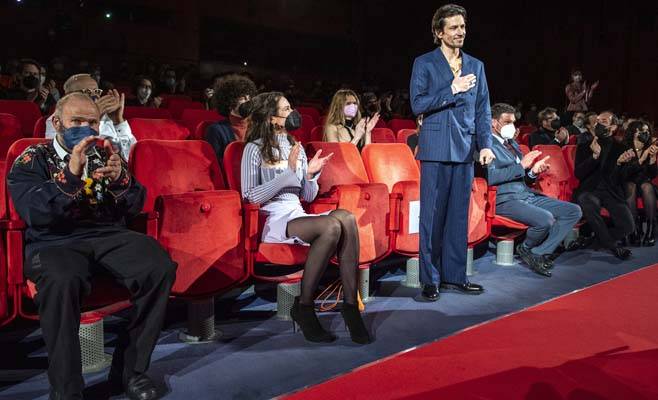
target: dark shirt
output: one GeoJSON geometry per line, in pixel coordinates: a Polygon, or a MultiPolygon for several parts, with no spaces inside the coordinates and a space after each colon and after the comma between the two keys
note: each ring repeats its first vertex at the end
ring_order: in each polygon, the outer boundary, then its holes
{"type": "Polygon", "coordinates": [[[18,213],[28,226],[25,235],[27,257],[43,247],[65,245],[84,238],[98,237],[126,229],[126,219],[135,216],[141,212],[145,197],[145,190],[130,174],[125,163],[120,177],[114,182],[110,182],[108,178],[94,177],[93,171],[100,167],[105,166],[108,156],[103,148],[94,148],[88,156],[87,166],[90,178],[86,181],[72,174],[68,168],[69,155],[63,159],[59,157],[52,142],[29,147],[16,159],[7,178],[8,189],[18,213]]]}
{"type": "Polygon", "coordinates": [[[605,191],[621,201],[625,200],[621,184],[623,177],[621,173],[623,169],[616,162],[620,155],[626,150],[623,144],[617,142],[611,137],[599,139],[598,142],[601,148],[600,156],[595,160],[590,146],[592,139],[584,140],[578,144],[576,154],[574,172],[580,183],[574,194],[576,196],[583,192],[605,191]]]}
{"type": "MultiPolygon", "coordinates": [[[[636,156],[628,162],[623,165],[621,173],[622,182],[632,182],[638,185],[652,181],[658,174],[658,166],[655,162],[650,164],[650,156],[648,156],[644,163],[640,165],[639,162],[642,152],[635,152],[636,156]]],[[[626,145],[624,149],[632,149],[635,151],[633,147],[626,145]]]]}
{"type": "Polygon", "coordinates": [[[223,155],[228,144],[236,140],[236,135],[229,120],[223,120],[208,126],[205,134],[204,139],[211,144],[215,152],[217,158],[221,165],[223,159],[223,155]]]}
{"type": "Polygon", "coordinates": [[[407,137],[407,144],[410,148],[413,154],[414,153],[415,155],[417,144],[418,146],[418,141],[419,137],[418,132],[407,137]]]}
{"type": "Polygon", "coordinates": [[[555,131],[549,131],[541,127],[538,131],[534,132],[530,135],[529,142],[529,146],[533,147],[536,145],[560,145],[560,143],[555,140],[555,131]]]}

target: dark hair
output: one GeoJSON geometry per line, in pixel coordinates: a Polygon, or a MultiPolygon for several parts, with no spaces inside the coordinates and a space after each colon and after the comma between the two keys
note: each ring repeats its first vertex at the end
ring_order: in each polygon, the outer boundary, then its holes
{"type": "Polygon", "coordinates": [[[156,89],[156,85],[153,79],[147,76],[138,76],[135,80],[133,84],[133,94],[137,95],[139,87],[141,86],[141,81],[144,80],[148,80],[151,84],[152,93],[154,93],[156,89]]]}
{"type": "Polygon", "coordinates": [[[245,96],[254,97],[257,92],[254,82],[249,79],[239,75],[234,75],[229,77],[225,77],[219,84],[212,99],[219,114],[226,116],[237,106],[239,98],[245,96]]]}
{"type": "Polygon", "coordinates": [[[437,9],[433,17],[431,25],[433,40],[435,44],[439,44],[439,40],[435,32],[438,31],[442,31],[445,25],[445,19],[455,16],[459,15],[463,16],[465,23],[467,19],[467,14],[466,9],[458,5],[452,4],[447,4],[437,9]]]}
{"type": "Polygon", "coordinates": [[[23,70],[26,65],[33,65],[39,70],[39,74],[41,70],[41,66],[37,61],[33,59],[26,58],[20,60],[20,72],[22,73],[23,70]]]}
{"type": "Polygon", "coordinates": [[[587,112],[585,115],[585,126],[591,126],[589,122],[590,117],[592,116],[596,116],[599,115],[595,112],[587,112]]]}
{"type": "MultiPolygon", "coordinates": [[[[280,161],[280,157],[279,146],[275,136],[274,128],[270,122],[272,117],[277,116],[278,102],[285,95],[280,92],[264,92],[252,98],[248,105],[250,117],[250,121],[246,136],[245,143],[254,142],[261,139],[260,148],[262,157],[264,161],[270,163],[280,161]]],[[[288,133],[287,138],[290,144],[295,145],[295,138],[288,133]]]]}
{"type": "Polygon", "coordinates": [[[502,114],[507,113],[515,114],[516,110],[514,107],[508,104],[504,103],[497,103],[493,105],[492,104],[491,109],[492,119],[497,120],[501,117],[502,114]]]}
{"type": "Polygon", "coordinates": [[[547,120],[549,115],[554,113],[557,114],[557,109],[550,107],[546,107],[538,113],[538,122],[541,123],[546,120],[547,120]]]}
{"type": "Polygon", "coordinates": [[[650,136],[653,136],[651,125],[647,121],[641,120],[635,120],[628,125],[624,135],[624,141],[627,146],[631,148],[635,145],[633,144],[635,133],[638,131],[645,125],[647,125],[649,129],[650,136]]]}

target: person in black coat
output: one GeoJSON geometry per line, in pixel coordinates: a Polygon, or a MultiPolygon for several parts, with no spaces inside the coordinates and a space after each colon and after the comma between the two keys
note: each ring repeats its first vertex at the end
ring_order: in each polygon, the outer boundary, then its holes
{"type": "Polygon", "coordinates": [[[627,163],[633,159],[634,155],[632,151],[628,151],[623,144],[613,140],[612,133],[616,130],[618,122],[612,112],[603,112],[598,117],[594,136],[582,134],[577,147],[575,163],[575,174],[580,183],[574,194],[574,199],[581,207],[588,223],[602,246],[618,258],[627,260],[631,255],[631,251],[619,245],[618,241],[624,238],[634,230],[634,222],[632,214],[626,202],[626,197],[621,185],[623,178],[623,170],[622,165],[627,163]],[[606,208],[609,213],[613,227],[609,228],[601,215],[602,206],[606,208]]]}

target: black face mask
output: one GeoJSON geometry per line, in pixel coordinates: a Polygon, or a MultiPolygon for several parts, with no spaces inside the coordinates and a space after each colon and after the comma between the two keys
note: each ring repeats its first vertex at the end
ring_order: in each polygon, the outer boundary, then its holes
{"type": "Polygon", "coordinates": [[[22,78],[22,84],[25,88],[30,89],[35,89],[39,86],[40,80],[36,77],[32,75],[30,75],[22,78]]]}
{"type": "Polygon", "coordinates": [[[551,128],[554,130],[556,130],[560,128],[561,126],[561,122],[559,118],[558,118],[551,121],[551,128]]]}
{"type": "Polygon", "coordinates": [[[650,141],[651,137],[648,131],[641,131],[643,132],[639,132],[637,138],[640,142],[646,145],[649,141],[650,141]]]}
{"type": "Polygon", "coordinates": [[[379,112],[380,112],[380,103],[378,102],[373,102],[371,103],[370,103],[365,107],[366,115],[370,117],[379,112]]]}
{"type": "Polygon", "coordinates": [[[301,115],[298,111],[294,110],[286,117],[285,123],[285,127],[286,131],[290,132],[298,129],[301,127],[302,121],[301,115]]]}
{"type": "Polygon", "coordinates": [[[595,133],[596,135],[599,139],[608,137],[610,135],[608,127],[605,126],[599,123],[597,123],[595,127],[595,133]]]}
{"type": "Polygon", "coordinates": [[[237,110],[237,114],[242,118],[246,118],[251,114],[253,107],[253,103],[250,101],[246,101],[238,106],[237,110]]]}

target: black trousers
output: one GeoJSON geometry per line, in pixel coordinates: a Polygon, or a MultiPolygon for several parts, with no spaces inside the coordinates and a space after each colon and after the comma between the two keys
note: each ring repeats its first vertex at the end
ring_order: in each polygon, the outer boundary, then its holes
{"type": "Polygon", "coordinates": [[[607,191],[603,190],[597,190],[595,191],[579,193],[576,197],[576,201],[581,207],[584,215],[590,227],[594,232],[602,246],[609,248],[617,247],[617,241],[622,239],[635,230],[634,221],[631,211],[625,201],[620,200],[607,191]],[[609,228],[600,213],[602,207],[605,207],[609,212],[613,227],[609,228]]]}
{"type": "Polygon", "coordinates": [[[100,273],[108,273],[129,290],[132,304],[131,318],[126,331],[121,334],[114,354],[113,367],[123,372],[124,379],[137,373],[143,373],[148,369],[151,355],[162,327],[169,293],[175,279],[176,265],[155,239],[127,229],[121,232],[93,239],[78,240],[69,245],[43,248],[26,260],[25,275],[36,284],[38,292],[35,300],[38,307],[42,332],[49,358],[48,376],[51,387],[67,398],[81,392],[84,387],[81,369],[79,330],[82,298],[90,292],[92,277],[100,273]]]}

